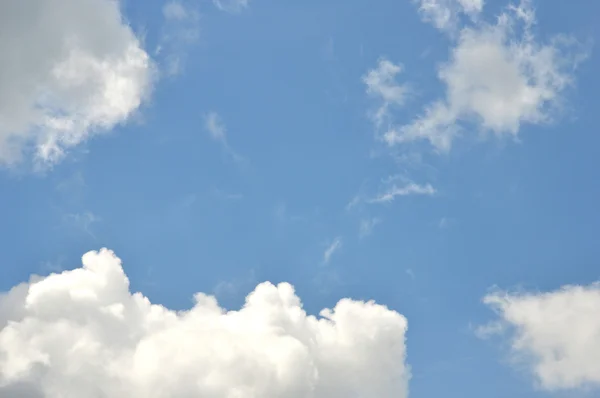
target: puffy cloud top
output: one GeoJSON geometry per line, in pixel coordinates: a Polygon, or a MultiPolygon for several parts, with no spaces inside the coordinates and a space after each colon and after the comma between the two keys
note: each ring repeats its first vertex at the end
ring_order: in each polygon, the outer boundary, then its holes
{"type": "Polygon", "coordinates": [[[203,397],[311,397],[318,398],[377,397],[402,398],[407,396],[410,371],[405,362],[405,336],[407,321],[403,316],[380,305],[343,299],[332,310],[324,309],[319,318],[306,314],[291,285],[263,283],[250,293],[243,308],[237,311],[227,311],[219,306],[215,298],[201,293],[195,294],[195,305],[188,311],[174,311],[152,303],[140,293],[130,293],[128,278],[114,252],[104,249],[83,255],[83,267],[42,278],[36,277],[0,297],[0,396],[60,398],[67,396],[82,398],[104,396],[116,398],[203,397]]]}

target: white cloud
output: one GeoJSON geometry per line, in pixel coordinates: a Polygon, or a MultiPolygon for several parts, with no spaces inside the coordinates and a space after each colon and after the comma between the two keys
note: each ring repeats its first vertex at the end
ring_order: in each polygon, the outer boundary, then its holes
{"type": "Polygon", "coordinates": [[[197,10],[184,6],[181,2],[172,0],[163,6],[163,15],[165,22],[161,39],[160,44],[156,51],[157,55],[162,53],[165,63],[164,68],[167,75],[173,76],[181,73],[183,69],[187,51],[187,47],[197,41],[199,37],[199,24],[200,16],[197,10]]]}
{"type": "Polygon", "coordinates": [[[420,13],[424,21],[430,23],[438,29],[446,31],[452,31],[458,27],[460,14],[463,13],[475,19],[479,13],[483,10],[484,4],[484,0],[412,0],[418,5],[420,13]]]}
{"type": "Polygon", "coordinates": [[[541,387],[548,390],[569,389],[593,387],[600,388],[600,283],[589,286],[566,286],[559,290],[547,293],[529,294],[514,294],[503,292],[496,292],[485,297],[484,302],[498,312],[500,320],[483,327],[480,334],[487,335],[509,330],[514,359],[529,364],[541,387]]]}
{"type": "Polygon", "coordinates": [[[0,396],[57,398],[66,396],[84,398],[103,396],[115,398],[218,397],[277,397],[328,398],[357,397],[406,398],[410,371],[405,362],[405,333],[408,325],[404,316],[372,302],[361,302],[343,299],[331,310],[323,310],[320,318],[307,315],[292,286],[284,283],[275,286],[269,283],[260,284],[247,298],[244,307],[237,311],[225,311],[213,297],[198,293],[193,308],[186,311],[174,311],[152,303],[140,293],[130,293],[128,280],[117,257],[107,249],[83,255],[83,267],[42,278],[37,277],[0,297],[0,396]]]}
{"type": "Polygon", "coordinates": [[[431,196],[437,193],[431,184],[421,185],[411,182],[404,185],[400,186],[393,184],[386,190],[378,195],[374,198],[368,201],[371,203],[388,203],[394,201],[396,197],[400,196],[419,195],[424,195],[431,196]]]}
{"type": "Polygon", "coordinates": [[[341,237],[336,237],[332,242],[326,249],[323,256],[323,261],[326,265],[327,264],[331,261],[330,260],[334,253],[336,253],[342,246],[342,241],[341,237]]]}
{"type": "Polygon", "coordinates": [[[214,5],[221,10],[226,12],[237,13],[248,7],[249,0],[213,0],[214,5]]]}
{"type": "Polygon", "coordinates": [[[228,154],[237,162],[241,162],[244,160],[243,157],[233,150],[229,144],[227,136],[227,131],[225,126],[221,118],[218,113],[212,111],[204,116],[205,128],[208,132],[213,140],[220,142],[223,147],[228,154]]]}
{"type": "Polygon", "coordinates": [[[391,145],[421,140],[427,140],[438,151],[449,151],[453,141],[462,131],[461,126],[467,123],[485,133],[490,132],[498,136],[517,136],[523,123],[536,124],[549,122],[560,101],[563,90],[573,82],[572,71],[585,55],[575,41],[561,36],[554,37],[548,44],[540,44],[535,38],[532,27],[535,22],[535,14],[530,1],[522,0],[519,6],[511,6],[498,17],[495,24],[479,23],[471,27],[465,27],[460,32],[456,46],[451,50],[451,60],[439,68],[439,77],[446,88],[446,96],[426,106],[424,112],[410,124],[390,129],[385,135],[385,140],[391,145]]]}
{"type": "Polygon", "coordinates": [[[362,79],[367,88],[367,94],[381,102],[381,104],[374,113],[372,117],[377,127],[380,127],[387,119],[390,106],[403,106],[408,90],[406,85],[399,84],[396,80],[396,76],[402,72],[402,65],[395,64],[385,58],[381,58],[378,63],[377,67],[369,71],[362,79]]]}
{"type": "Polygon", "coordinates": [[[365,219],[361,220],[359,230],[359,236],[361,239],[371,235],[375,226],[377,226],[381,221],[380,219],[376,218],[368,218],[370,219],[365,219]]]}
{"type": "Polygon", "coordinates": [[[68,150],[96,134],[110,130],[115,126],[126,121],[136,111],[150,91],[152,78],[152,62],[131,29],[124,21],[117,1],[103,0],[2,0],[0,4],[0,50],[3,60],[0,64],[0,162],[6,165],[18,163],[31,153],[41,167],[58,162],[68,150]]]}

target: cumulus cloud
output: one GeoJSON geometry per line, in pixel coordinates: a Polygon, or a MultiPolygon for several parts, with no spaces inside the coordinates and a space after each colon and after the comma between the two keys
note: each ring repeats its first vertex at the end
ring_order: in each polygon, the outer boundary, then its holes
{"type": "Polygon", "coordinates": [[[237,13],[248,7],[249,0],[213,0],[214,5],[220,10],[232,13],[237,13]]]}
{"type": "Polygon", "coordinates": [[[152,75],[152,62],[132,30],[123,19],[117,1],[105,0],[5,0],[0,2],[0,52],[3,60],[0,65],[0,163],[7,165],[18,163],[31,153],[40,166],[58,162],[68,150],[96,134],[110,130],[115,126],[126,121],[141,104],[151,89],[152,75]]]}
{"type": "Polygon", "coordinates": [[[562,36],[557,36],[545,44],[539,43],[534,34],[535,13],[530,1],[522,0],[518,6],[509,6],[497,19],[495,24],[481,23],[466,27],[461,30],[449,61],[440,67],[438,75],[446,90],[445,98],[437,100],[426,106],[422,114],[407,125],[390,128],[383,138],[391,145],[426,140],[438,151],[449,151],[453,141],[463,130],[463,125],[468,124],[485,133],[492,133],[498,136],[517,136],[523,124],[538,124],[551,122],[552,111],[557,109],[563,92],[573,81],[572,71],[586,55],[581,46],[573,40],[562,36]]]}
{"type": "Polygon", "coordinates": [[[42,278],[36,277],[0,296],[0,396],[47,398],[71,397],[88,398],[103,396],[115,398],[218,397],[309,397],[320,398],[373,397],[406,398],[410,371],[405,362],[405,334],[408,324],[402,315],[374,303],[343,299],[332,310],[324,309],[317,318],[306,314],[291,285],[262,283],[249,295],[243,308],[237,311],[227,311],[219,306],[215,298],[201,293],[195,294],[195,305],[188,311],[175,311],[152,303],[140,293],[130,293],[128,280],[118,258],[110,251],[105,249],[83,255],[83,267],[42,278]]]}
{"type": "Polygon", "coordinates": [[[484,0],[413,0],[418,6],[419,12],[425,22],[430,23],[438,29],[446,31],[452,31],[458,27],[460,15],[464,14],[474,18],[483,10],[484,4],[484,0]]]}
{"type": "Polygon", "coordinates": [[[381,58],[378,63],[377,67],[371,70],[362,78],[363,82],[367,87],[367,94],[380,102],[380,105],[373,114],[372,117],[377,127],[381,127],[384,122],[388,119],[390,108],[394,106],[398,107],[404,104],[408,90],[406,85],[399,84],[396,80],[397,75],[402,72],[402,66],[394,63],[385,58],[381,58]]]}
{"type": "Polygon", "coordinates": [[[559,290],[546,293],[512,294],[505,292],[496,292],[485,297],[484,302],[496,311],[500,320],[480,328],[480,334],[486,335],[507,332],[512,344],[512,351],[515,360],[524,362],[529,365],[541,387],[548,390],[569,389],[593,387],[600,389],[600,283],[587,286],[566,286],[559,290]]]}

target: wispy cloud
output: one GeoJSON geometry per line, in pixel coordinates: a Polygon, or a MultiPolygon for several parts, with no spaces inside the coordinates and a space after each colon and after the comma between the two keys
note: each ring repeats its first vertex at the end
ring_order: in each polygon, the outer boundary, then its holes
{"type": "Polygon", "coordinates": [[[459,24],[461,14],[469,16],[472,19],[476,19],[483,9],[484,4],[484,0],[412,0],[419,6],[419,12],[424,21],[430,23],[438,29],[454,34],[459,24]]]}
{"type": "Polygon", "coordinates": [[[326,249],[323,256],[323,263],[327,265],[330,261],[334,253],[341,249],[342,245],[342,238],[340,237],[336,237],[332,242],[326,249]]]}
{"type": "Polygon", "coordinates": [[[396,80],[396,76],[402,72],[402,66],[394,63],[385,58],[381,58],[378,63],[377,67],[369,71],[362,79],[367,88],[366,90],[368,95],[376,99],[381,103],[372,115],[372,119],[377,127],[381,127],[388,118],[389,108],[393,106],[401,106],[404,104],[408,90],[407,85],[399,84],[396,80]]]}
{"type": "Polygon", "coordinates": [[[228,141],[226,126],[224,124],[221,118],[217,112],[212,111],[205,115],[204,120],[205,129],[207,130],[210,135],[212,139],[220,143],[229,156],[236,162],[240,163],[244,161],[244,158],[231,148],[228,141]]]}
{"type": "Polygon", "coordinates": [[[453,223],[454,225],[454,220],[445,216],[439,220],[438,227],[441,229],[445,229],[449,228],[453,223]]]}
{"type": "Polygon", "coordinates": [[[216,197],[224,199],[233,201],[242,200],[245,196],[241,193],[236,193],[226,192],[221,190],[217,188],[212,189],[212,194],[216,197]]]}
{"type": "Polygon", "coordinates": [[[69,225],[82,231],[89,235],[93,238],[96,238],[91,228],[93,224],[97,223],[102,220],[90,211],[79,213],[72,213],[64,215],[64,222],[69,225]]]}
{"type": "Polygon", "coordinates": [[[226,12],[234,13],[238,13],[242,11],[249,6],[249,0],[213,0],[213,4],[219,9],[226,12]]]}
{"type": "Polygon", "coordinates": [[[254,269],[251,269],[247,275],[242,278],[238,278],[231,280],[222,281],[217,284],[213,290],[214,294],[220,299],[228,297],[233,297],[238,296],[242,294],[247,294],[246,290],[251,290],[252,285],[256,283],[256,273],[254,269]]]}
{"type": "Polygon", "coordinates": [[[180,1],[172,0],[164,5],[163,10],[164,23],[162,36],[158,47],[155,52],[157,56],[162,55],[164,62],[164,70],[168,76],[176,75],[181,73],[183,69],[186,56],[189,46],[198,40],[199,36],[199,23],[200,15],[198,11],[181,3],[180,1]]]}
{"type": "Polygon", "coordinates": [[[361,220],[359,230],[359,238],[363,239],[372,234],[374,229],[376,225],[377,225],[382,221],[378,218],[368,218],[370,219],[365,219],[361,220]]]}
{"type": "Polygon", "coordinates": [[[361,203],[362,199],[363,198],[359,195],[355,195],[348,203],[345,208],[347,212],[351,210],[361,203]]]}
{"type": "Polygon", "coordinates": [[[395,198],[400,196],[419,195],[432,196],[437,192],[431,184],[421,185],[412,182],[402,186],[392,185],[391,187],[375,197],[369,200],[369,203],[389,203],[395,200],[395,198]]]}

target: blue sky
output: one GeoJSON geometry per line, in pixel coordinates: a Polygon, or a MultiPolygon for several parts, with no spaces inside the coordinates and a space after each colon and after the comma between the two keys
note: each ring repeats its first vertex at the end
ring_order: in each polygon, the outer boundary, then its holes
{"type": "MultiPolygon", "coordinates": [[[[596,168],[600,145],[597,117],[600,61],[594,48],[600,4],[594,2],[465,0],[280,2],[275,0],[150,2],[95,0],[37,0],[29,7],[12,0],[0,5],[1,20],[0,49],[6,55],[0,67],[0,86],[8,87],[0,97],[0,208],[2,251],[0,291],[8,291],[34,274],[66,276],[80,266],[83,253],[108,247],[121,259],[133,292],[142,292],[150,301],[175,311],[192,308],[197,291],[216,296],[222,307],[236,311],[260,282],[291,283],[309,315],[334,306],[341,299],[372,300],[407,318],[406,357],[387,355],[385,340],[377,343],[384,359],[363,359],[363,375],[393,360],[410,367],[411,376],[378,391],[365,380],[365,395],[405,397],[405,383],[411,397],[592,397],[600,386],[600,289],[597,285],[600,182],[596,168]]],[[[8,339],[8,320],[20,325],[23,337],[43,332],[43,327],[25,333],[25,317],[5,308],[20,307],[48,323],[55,312],[45,307],[32,311],[21,296],[14,302],[0,296],[0,352],[7,358],[27,355],[8,339]]],[[[55,388],[69,375],[62,368],[46,364],[47,376],[39,379],[23,370],[16,374],[0,354],[0,391],[28,382],[44,397],[57,397],[55,388]]],[[[334,387],[286,396],[322,397],[360,392],[325,381],[334,387]]],[[[252,387],[257,396],[275,397],[279,393],[252,387]]],[[[226,385],[213,396],[238,397],[226,385]]],[[[96,396],[86,389],[70,391],[83,397],[96,396]]],[[[52,363],[74,360],[57,353],[52,363]]],[[[165,393],[194,394],[162,386],[165,393]]],[[[68,308],[55,293],[57,308],[68,308]]]]}

